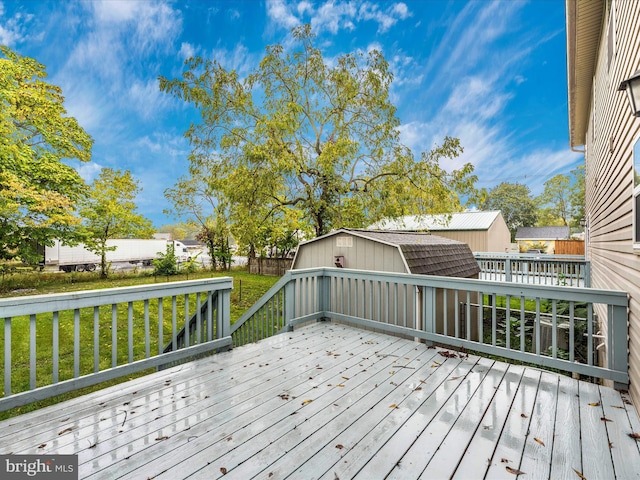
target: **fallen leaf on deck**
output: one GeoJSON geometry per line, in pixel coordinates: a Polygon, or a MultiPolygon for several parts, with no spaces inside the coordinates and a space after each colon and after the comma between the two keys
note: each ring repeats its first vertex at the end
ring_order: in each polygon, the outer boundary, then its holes
{"type": "Polygon", "coordinates": [[[578,476],[580,478],[583,480],[587,480],[585,476],[580,472],[574,468],[573,469],[573,470],[578,476]]]}
{"type": "Polygon", "coordinates": [[[419,391],[423,389],[421,387],[417,387],[413,390],[415,391],[419,391]]]}
{"type": "Polygon", "coordinates": [[[395,404],[391,404],[389,408],[398,409],[399,407],[395,404]]]}
{"type": "Polygon", "coordinates": [[[600,406],[602,404],[599,401],[597,402],[590,403],[587,405],[594,407],[600,406]]]}
{"type": "Polygon", "coordinates": [[[507,466],[505,467],[507,471],[508,472],[515,475],[522,475],[526,473],[517,469],[507,466]]]}
{"type": "Polygon", "coordinates": [[[227,472],[227,469],[225,467],[222,467],[221,466],[220,471],[224,476],[227,472]]]}
{"type": "Polygon", "coordinates": [[[345,380],[349,380],[349,377],[343,376],[341,377],[345,380]]]}
{"type": "Polygon", "coordinates": [[[312,399],[308,399],[306,400],[305,400],[301,403],[303,406],[308,404],[309,403],[313,402],[312,401],[312,399]]]}
{"type": "Polygon", "coordinates": [[[229,437],[225,440],[230,441],[232,440],[232,437],[229,437]]]}
{"type": "Polygon", "coordinates": [[[67,428],[59,432],[58,435],[62,435],[64,434],[72,431],[72,428],[70,427],[68,428],[67,428]]]}
{"type": "Polygon", "coordinates": [[[523,413],[522,412],[520,416],[523,418],[527,418],[529,417],[525,414],[523,413]]]}
{"type": "Polygon", "coordinates": [[[40,447],[37,448],[41,449],[46,447],[46,443],[44,443],[38,446],[40,447]]]}
{"type": "Polygon", "coordinates": [[[625,408],[624,406],[611,405],[612,408],[622,409],[626,409],[625,408]]]}
{"type": "Polygon", "coordinates": [[[158,437],[154,440],[158,441],[161,441],[169,439],[169,437],[167,436],[160,436],[162,437],[158,437]]]}
{"type": "Polygon", "coordinates": [[[395,375],[395,371],[391,370],[393,371],[389,371],[389,374],[393,375],[394,373],[395,375]]]}
{"type": "Polygon", "coordinates": [[[503,458],[499,461],[501,461],[501,463],[508,463],[511,461],[505,458],[503,458]]]}
{"type": "Polygon", "coordinates": [[[343,385],[342,383],[335,386],[343,388],[344,387],[344,383],[343,385]]]}
{"type": "Polygon", "coordinates": [[[544,442],[538,438],[534,437],[534,440],[538,443],[543,446],[545,446],[544,442]]]}
{"type": "Polygon", "coordinates": [[[461,377],[459,376],[454,376],[456,377],[452,377],[447,380],[452,381],[459,379],[461,377]]]}
{"type": "Polygon", "coordinates": [[[638,440],[640,440],[640,434],[636,433],[637,432],[633,432],[627,435],[629,436],[629,437],[637,441],[638,440]]]}
{"type": "Polygon", "coordinates": [[[601,417],[601,420],[605,422],[611,422],[614,420],[609,419],[606,417],[601,417]]]}
{"type": "Polygon", "coordinates": [[[343,449],[344,447],[342,444],[338,444],[334,447],[338,449],[343,449]]]}

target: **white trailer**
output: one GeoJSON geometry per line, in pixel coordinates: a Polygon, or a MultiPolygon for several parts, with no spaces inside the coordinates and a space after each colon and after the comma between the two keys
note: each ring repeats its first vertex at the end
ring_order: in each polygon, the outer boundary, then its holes
{"type": "MultiPolygon", "coordinates": [[[[191,259],[186,247],[181,242],[175,241],[148,239],[115,239],[107,241],[107,247],[116,246],[115,250],[106,251],[106,258],[108,263],[119,262],[127,262],[135,264],[151,265],[153,259],[159,258],[161,254],[166,254],[168,244],[173,244],[176,257],[178,262],[184,262],[191,259]]],[[[72,246],[62,244],[59,240],[55,240],[54,245],[45,247],[44,263],[45,267],[52,266],[66,272],[77,271],[94,271],[101,261],[101,257],[86,249],[83,244],[72,246]]]]}

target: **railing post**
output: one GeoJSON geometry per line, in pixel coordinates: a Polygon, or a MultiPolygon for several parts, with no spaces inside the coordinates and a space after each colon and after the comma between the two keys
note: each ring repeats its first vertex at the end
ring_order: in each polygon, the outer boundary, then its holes
{"type": "Polygon", "coordinates": [[[331,309],[331,276],[322,274],[324,275],[318,277],[318,307],[320,313],[321,311],[323,315],[320,320],[326,320],[331,309]]]}
{"type": "Polygon", "coordinates": [[[423,317],[424,319],[422,328],[425,333],[436,333],[436,288],[425,286],[422,293],[424,296],[422,303],[424,307],[423,317]]]}
{"type": "Polygon", "coordinates": [[[222,338],[230,335],[230,298],[231,290],[222,290],[218,291],[217,314],[217,338],[222,338]]]}
{"type": "Polygon", "coordinates": [[[585,261],[584,266],[584,287],[589,288],[591,287],[591,272],[590,261],[585,261]]]}
{"type": "MultiPolygon", "coordinates": [[[[609,363],[608,368],[615,371],[624,372],[628,372],[628,311],[627,306],[618,306],[609,306],[608,318],[609,316],[608,335],[610,340],[608,347],[608,357],[609,363]]],[[[619,390],[628,390],[628,385],[615,382],[613,387],[619,390]]]]}
{"type": "Polygon", "coordinates": [[[512,281],[512,259],[506,257],[505,262],[505,281],[510,282],[512,281]]]}
{"type": "Polygon", "coordinates": [[[291,278],[284,288],[284,310],[283,314],[285,323],[284,328],[287,331],[292,331],[293,328],[290,322],[295,316],[295,285],[296,279],[291,278]]]}

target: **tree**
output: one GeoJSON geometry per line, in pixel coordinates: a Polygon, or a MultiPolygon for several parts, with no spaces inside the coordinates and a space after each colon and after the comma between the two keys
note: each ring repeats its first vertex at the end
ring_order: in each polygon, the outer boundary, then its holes
{"type": "Polygon", "coordinates": [[[530,194],[530,190],[526,185],[503,182],[489,191],[481,205],[484,210],[500,210],[511,233],[511,242],[515,241],[515,236],[518,228],[524,226],[534,226],[537,220],[537,214],[536,205],[530,194]]]}
{"type": "Polygon", "coordinates": [[[83,218],[82,233],[86,248],[101,257],[101,276],[106,278],[108,270],[106,252],[116,248],[107,246],[107,240],[121,238],[151,238],[154,232],[150,221],[137,212],[137,207],[134,200],[141,189],[136,181],[128,170],[123,172],[107,168],[103,168],[88,190],[87,198],[83,202],[80,212],[83,218]]]}
{"type": "Polygon", "coordinates": [[[460,194],[472,194],[475,178],[470,164],[449,173],[438,165],[440,160],[456,158],[463,150],[457,139],[445,138],[442,145],[416,159],[411,151],[399,142],[399,121],[388,93],[393,76],[383,55],[378,50],[341,55],[329,66],[314,44],[310,26],[306,25],[292,30],[295,47],[286,51],[282,45],[269,46],[259,66],[243,80],[236,72],[225,70],[216,60],[188,59],[182,79],[159,78],[161,90],[192,104],[201,111],[201,123],[192,125],[185,134],[192,146],[191,173],[205,171],[212,175],[210,186],[224,197],[234,215],[253,219],[252,226],[261,225],[268,217],[291,218],[287,211],[293,209],[306,219],[317,236],[341,226],[363,226],[389,214],[406,213],[432,213],[461,210],[460,194]],[[379,201],[378,194],[385,194],[388,201],[379,201]]]}
{"type": "MultiPolygon", "coordinates": [[[[536,200],[540,208],[546,212],[546,218],[558,218],[561,226],[568,226],[571,218],[570,185],[570,179],[565,175],[559,174],[544,182],[544,191],[536,200]]],[[[555,223],[547,223],[551,225],[555,223]]]]}
{"type": "Polygon", "coordinates": [[[92,144],[92,139],[78,124],[74,118],[67,117],[61,89],[44,81],[47,75],[44,66],[31,58],[21,56],[6,47],[0,47],[0,260],[19,257],[28,262],[37,260],[37,244],[49,244],[55,238],[71,240],[75,226],[81,223],[76,211],[76,205],[83,195],[85,184],[74,168],[61,161],[75,159],[85,162],[90,160],[92,144]]]}
{"type": "Polygon", "coordinates": [[[580,222],[585,219],[585,172],[584,165],[580,165],[571,171],[573,178],[570,190],[569,198],[571,205],[572,226],[576,227],[580,226],[580,222]]]}

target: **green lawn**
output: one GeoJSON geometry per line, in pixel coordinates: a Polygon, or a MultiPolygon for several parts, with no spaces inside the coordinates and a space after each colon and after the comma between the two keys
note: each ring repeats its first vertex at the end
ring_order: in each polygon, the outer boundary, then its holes
{"type": "MultiPolygon", "coordinates": [[[[228,272],[211,272],[205,271],[170,277],[157,277],[147,274],[113,274],[107,279],[100,279],[98,273],[28,273],[12,275],[3,279],[0,297],[47,294],[185,280],[229,276],[234,279],[234,288],[231,295],[231,323],[235,321],[263,295],[279,278],[250,274],[243,270],[235,269],[228,272]]],[[[29,317],[12,319],[12,392],[15,393],[29,389],[29,317]]],[[[49,384],[53,375],[52,356],[53,332],[51,315],[38,317],[36,356],[37,386],[49,384]]],[[[59,325],[59,381],[73,377],[73,311],[60,312],[59,325]]],[[[80,375],[93,372],[93,311],[84,308],[81,312],[80,346],[80,375]]],[[[112,351],[111,306],[104,306],[99,309],[99,358],[100,370],[111,366],[112,351]]],[[[134,360],[145,358],[143,302],[134,302],[134,360]]],[[[117,356],[119,365],[128,361],[127,331],[126,327],[127,305],[118,305],[117,356]]],[[[107,385],[98,386],[0,413],[0,420],[73,397],[107,385]]],[[[171,340],[171,302],[167,301],[162,303],[164,312],[163,345],[171,340]]],[[[152,318],[150,351],[153,356],[158,351],[157,324],[152,318]]],[[[185,318],[183,296],[178,296],[177,301],[178,319],[185,318]]],[[[189,313],[196,312],[195,297],[190,295],[189,313]]],[[[0,328],[0,351],[4,351],[4,330],[0,328]]],[[[0,367],[0,380],[4,376],[3,363],[0,367]]],[[[124,381],[134,377],[130,376],[119,380],[124,381]]],[[[107,384],[114,384],[119,382],[113,381],[107,384]]]]}

